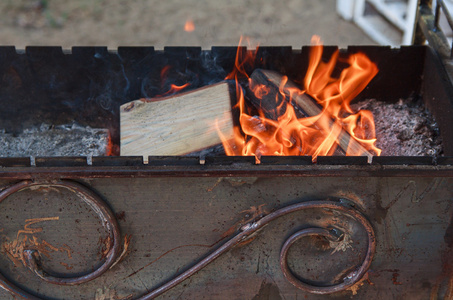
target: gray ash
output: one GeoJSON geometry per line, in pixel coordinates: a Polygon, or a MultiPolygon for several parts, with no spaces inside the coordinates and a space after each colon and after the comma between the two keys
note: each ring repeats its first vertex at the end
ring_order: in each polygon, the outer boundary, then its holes
{"type": "Polygon", "coordinates": [[[363,109],[371,111],[374,117],[375,123],[377,141],[376,146],[382,150],[381,156],[438,156],[442,154],[442,143],[438,125],[430,113],[424,106],[421,99],[415,100],[410,98],[408,99],[401,99],[396,103],[388,103],[371,99],[365,100],[352,105],[353,110],[357,111],[363,109]]]}
{"type": "Polygon", "coordinates": [[[89,127],[85,127],[75,124],[53,126],[46,124],[42,124],[41,126],[27,129],[16,135],[0,131],[0,157],[26,157],[30,156],[34,157],[65,156],[102,156],[106,155],[109,139],[109,133],[107,129],[96,129],[89,127]]]}

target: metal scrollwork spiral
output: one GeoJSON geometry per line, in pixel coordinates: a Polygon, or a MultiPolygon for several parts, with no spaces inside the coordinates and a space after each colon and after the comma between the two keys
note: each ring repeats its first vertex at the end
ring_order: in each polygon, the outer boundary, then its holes
{"type": "MultiPolygon", "coordinates": [[[[294,243],[304,237],[311,236],[321,236],[330,241],[338,241],[339,237],[332,228],[326,228],[312,227],[303,229],[293,234],[284,242],[280,254],[280,264],[284,277],[296,287],[307,292],[318,294],[329,294],[345,290],[351,287],[362,279],[370,267],[375,252],[376,244],[374,231],[371,224],[360,211],[346,203],[334,200],[315,200],[302,202],[284,207],[249,222],[244,225],[225,242],[210,252],[193,266],[137,299],[144,300],[152,299],[166,292],[202,269],[235,246],[247,240],[269,223],[283,216],[299,211],[311,209],[323,209],[341,213],[355,220],[363,229],[367,237],[367,246],[365,255],[361,263],[354,267],[353,271],[346,275],[340,283],[328,286],[317,286],[306,282],[292,273],[288,265],[288,251],[294,243]]],[[[51,185],[70,189],[77,192],[98,214],[102,219],[112,238],[113,244],[105,262],[100,268],[85,276],[74,278],[57,278],[47,275],[39,265],[39,255],[32,251],[26,253],[29,267],[35,274],[48,282],[57,284],[70,285],[86,282],[99,276],[113,264],[120,248],[119,239],[119,229],[115,218],[105,203],[89,190],[77,183],[66,181],[59,181],[51,185]]],[[[0,274],[0,287],[7,290],[16,295],[28,299],[40,299],[21,290],[9,282],[0,274]]],[[[31,186],[43,185],[43,183],[34,183],[30,181],[24,181],[6,189],[0,193],[0,202],[13,193],[31,186]]]]}
{"type": "Polygon", "coordinates": [[[320,235],[332,240],[338,239],[331,231],[321,228],[308,228],[297,232],[288,238],[283,245],[280,257],[280,264],[285,278],[298,288],[311,293],[320,294],[328,294],[346,290],[361,280],[366,273],[370,266],[375,252],[376,244],[374,231],[370,223],[363,214],[353,207],[339,201],[327,200],[320,200],[318,201],[312,201],[302,202],[281,208],[259,219],[246,224],[226,242],[205,257],[195,265],[162,285],[139,298],[141,300],[147,300],[152,299],[164,293],[191,276],[212,262],[224,253],[236,245],[244,241],[266,225],[276,219],[294,212],[309,209],[326,209],[341,212],[351,217],[359,223],[365,231],[367,236],[367,248],[364,260],[355,270],[346,276],[341,283],[330,286],[316,286],[306,283],[299,279],[292,273],[287,264],[287,252],[290,246],[297,240],[308,235],[320,235]]]}
{"type": "MultiPolygon", "coordinates": [[[[40,253],[34,249],[24,249],[24,260],[26,265],[32,272],[43,280],[49,283],[61,285],[76,285],[85,283],[98,277],[108,270],[115,262],[121,251],[120,230],[116,219],[112,211],[102,199],[91,190],[76,182],[66,180],[62,180],[49,182],[37,182],[25,180],[11,186],[0,192],[0,203],[9,196],[15,193],[28,188],[44,186],[49,187],[65,188],[73,192],[88,205],[98,215],[107,231],[109,236],[109,247],[104,262],[95,270],[85,275],[74,277],[57,277],[49,275],[44,269],[41,263],[40,253]]],[[[15,295],[19,296],[26,299],[40,299],[22,290],[10,282],[0,273],[0,287],[15,295]]]]}

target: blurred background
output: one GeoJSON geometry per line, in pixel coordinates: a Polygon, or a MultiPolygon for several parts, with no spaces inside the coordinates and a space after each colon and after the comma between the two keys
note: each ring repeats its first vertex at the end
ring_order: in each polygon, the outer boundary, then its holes
{"type": "Polygon", "coordinates": [[[18,50],[30,45],[44,45],[61,46],[66,49],[72,46],[108,46],[109,50],[121,46],[153,46],[160,49],[166,46],[200,46],[207,50],[212,46],[237,46],[241,35],[247,36],[262,46],[271,46],[275,45],[299,47],[310,44],[312,34],[318,34],[325,44],[343,47],[350,45],[376,45],[357,25],[340,17],[336,10],[336,0],[232,0],[228,1],[210,0],[165,1],[147,0],[128,1],[130,0],[1,0],[0,39],[2,45],[14,45],[18,50]]]}

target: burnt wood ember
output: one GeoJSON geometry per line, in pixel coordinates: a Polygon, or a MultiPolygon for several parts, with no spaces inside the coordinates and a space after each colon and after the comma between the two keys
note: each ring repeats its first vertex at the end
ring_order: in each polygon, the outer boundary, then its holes
{"type": "Polygon", "coordinates": [[[356,110],[366,109],[372,112],[374,117],[375,123],[377,141],[376,142],[377,147],[382,149],[381,155],[386,156],[438,156],[443,154],[442,141],[439,132],[439,128],[437,123],[431,114],[425,107],[420,99],[416,100],[411,98],[406,99],[401,99],[396,103],[388,103],[371,99],[361,101],[350,106],[356,110]]]}
{"type": "MultiPolygon", "coordinates": [[[[286,112],[286,107],[289,102],[289,95],[284,96],[280,93],[279,86],[280,88],[281,75],[279,74],[277,79],[273,81],[269,76],[276,73],[266,70],[258,69],[251,73],[249,87],[246,91],[246,96],[253,106],[262,111],[265,117],[273,120],[277,120],[279,116],[286,112]]],[[[298,117],[305,117],[310,116],[310,112],[314,114],[318,113],[322,109],[318,106],[308,112],[303,112],[301,108],[293,102],[293,106],[298,117]]],[[[314,99],[308,99],[309,95],[305,95],[302,97],[307,97],[306,101],[314,102],[314,99]]]]}
{"type": "Polygon", "coordinates": [[[250,99],[253,105],[262,109],[268,118],[275,120],[286,111],[286,105],[288,104],[291,97],[291,92],[294,101],[292,104],[301,115],[306,117],[318,115],[322,109],[310,95],[303,93],[295,83],[288,79],[283,79],[284,75],[278,73],[270,70],[256,69],[249,78],[251,78],[250,87],[252,90],[261,89],[265,89],[261,98],[257,97],[254,93],[248,93],[252,96],[250,99]],[[280,88],[285,95],[284,97],[280,92],[280,88]],[[283,87],[281,86],[284,80],[286,81],[283,87]]]}

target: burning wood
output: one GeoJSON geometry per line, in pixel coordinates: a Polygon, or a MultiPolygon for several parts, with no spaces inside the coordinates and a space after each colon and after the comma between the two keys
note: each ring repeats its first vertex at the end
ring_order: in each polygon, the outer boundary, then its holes
{"type": "Polygon", "coordinates": [[[274,120],[281,116],[281,111],[285,111],[287,103],[293,102],[292,105],[303,113],[307,117],[312,117],[319,116],[324,120],[316,122],[318,129],[322,131],[327,135],[331,132],[337,132],[338,136],[336,141],[342,150],[346,153],[351,152],[357,155],[367,156],[369,161],[371,161],[373,154],[370,152],[344,130],[339,122],[332,119],[326,114],[322,114],[322,109],[313,98],[299,89],[297,85],[284,76],[276,72],[258,69],[251,74],[251,86],[252,90],[263,89],[270,92],[260,98],[256,97],[251,98],[254,105],[261,109],[274,120]]]}
{"type": "Polygon", "coordinates": [[[265,117],[276,121],[282,114],[286,112],[286,105],[292,104],[295,109],[298,116],[304,117],[315,116],[321,113],[322,108],[319,106],[313,98],[305,93],[295,84],[285,76],[270,70],[257,69],[250,75],[250,88],[253,93],[247,93],[251,102],[257,109],[262,111],[265,117]],[[294,101],[291,103],[291,100],[292,96],[294,101]]]}
{"type": "Polygon", "coordinates": [[[193,91],[173,96],[163,98],[145,99],[136,100],[122,105],[120,109],[121,147],[121,155],[134,155],[146,157],[150,155],[183,155],[222,143],[219,134],[228,139],[233,136],[233,122],[230,93],[228,83],[222,82],[193,91]]]}
{"type": "Polygon", "coordinates": [[[233,141],[222,139],[227,155],[254,155],[259,162],[261,155],[310,155],[315,161],[317,156],[334,155],[338,144],[349,155],[357,156],[366,154],[369,162],[373,154],[379,155],[381,150],[375,147],[375,138],[373,116],[369,111],[361,111],[354,114],[349,104],[368,84],[378,72],[377,66],[361,53],[352,54],[344,61],[349,65],[343,69],[338,77],[332,74],[338,62],[339,51],[335,52],[327,63],[322,60],[323,47],[316,41],[316,45],[311,50],[309,63],[303,84],[306,90],[302,91],[289,82],[287,78],[272,72],[259,70],[251,79],[246,71],[246,65],[255,63],[254,53],[244,58],[238,50],[236,59],[235,68],[227,78],[234,78],[238,83],[245,78],[253,89],[256,97],[261,99],[270,89],[268,85],[279,88],[279,92],[271,93],[270,99],[260,103],[257,114],[253,115],[247,107],[243,91],[237,83],[237,93],[240,112],[239,122],[241,128],[235,128],[235,136],[233,141]],[[298,117],[293,106],[285,105],[286,101],[280,101],[281,96],[295,102],[308,117],[302,118],[298,117]],[[276,100],[272,99],[272,94],[277,95],[276,100]],[[316,100],[314,101],[304,93],[308,94],[316,100]],[[265,114],[271,114],[271,118],[267,118],[265,114]],[[259,82],[254,85],[254,80],[259,82]]]}

